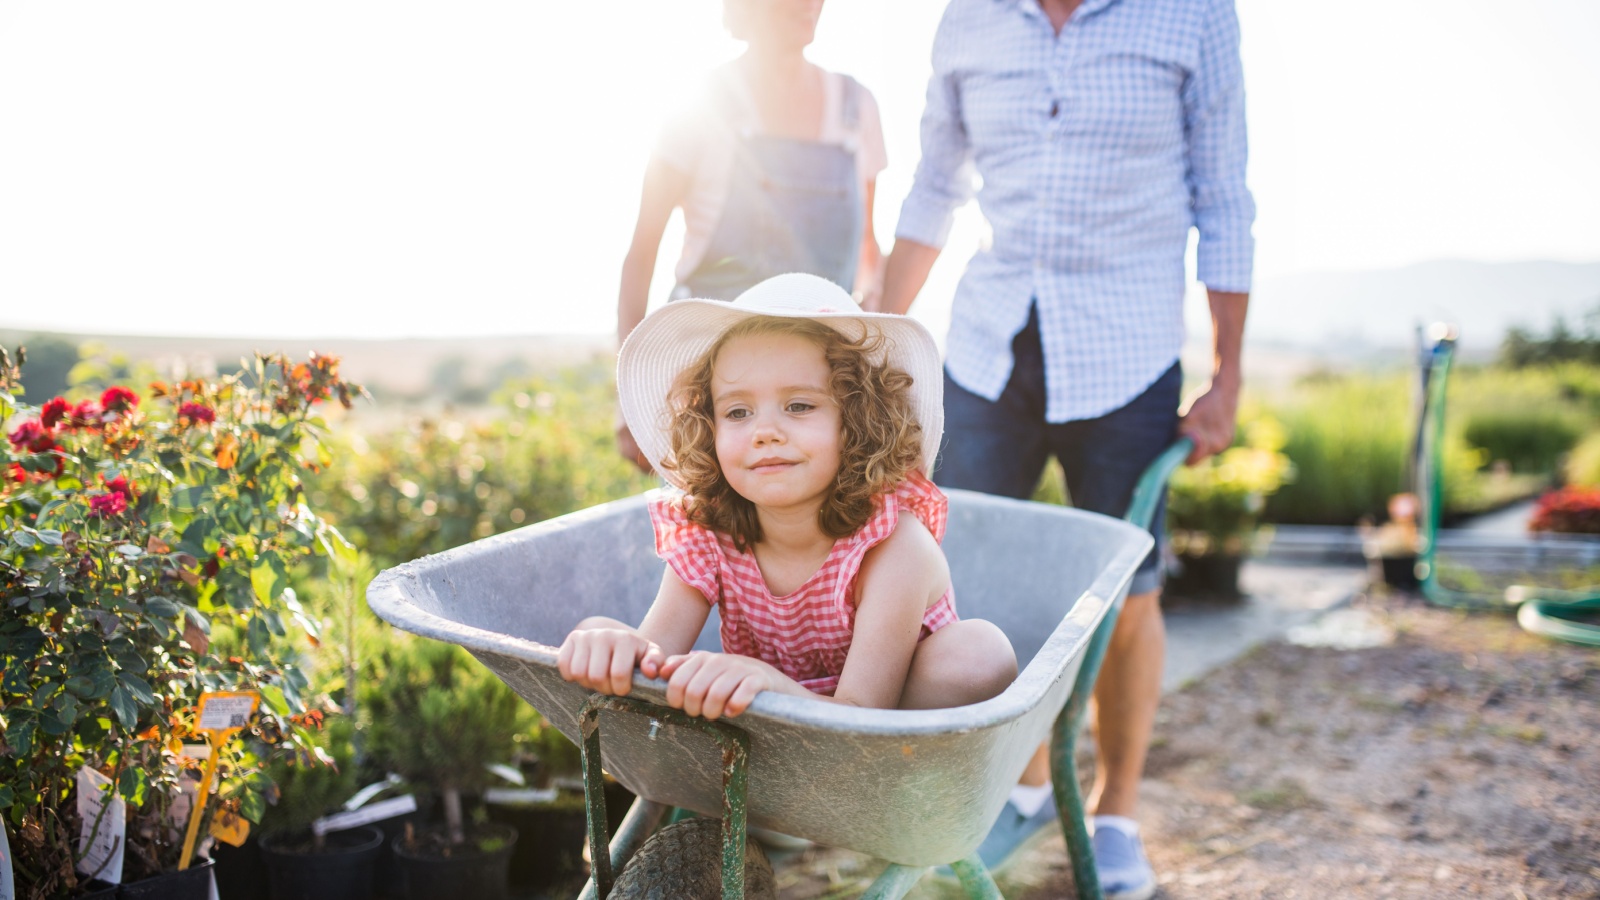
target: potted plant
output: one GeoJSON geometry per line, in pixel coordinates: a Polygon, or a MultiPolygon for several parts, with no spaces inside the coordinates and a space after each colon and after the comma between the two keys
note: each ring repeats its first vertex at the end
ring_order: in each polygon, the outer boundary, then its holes
{"type": "MultiPolygon", "coordinates": [[[[587,820],[579,748],[534,712],[534,723],[522,761],[523,786],[516,788],[496,787],[485,790],[484,801],[489,820],[514,826],[520,836],[510,861],[509,874],[511,885],[520,890],[547,889],[568,880],[582,881],[586,866],[584,856],[587,834],[587,820]]],[[[608,823],[613,830],[631,802],[632,794],[608,776],[606,782],[608,823]]]]}
{"type": "Polygon", "coordinates": [[[274,753],[310,747],[310,732],[289,718],[305,711],[306,679],[296,663],[318,626],[303,612],[290,585],[291,572],[313,555],[347,551],[343,539],[303,504],[300,472],[326,463],[315,405],[360,391],[337,377],[337,360],[315,357],[308,365],[260,356],[247,371],[212,382],[155,383],[143,394],[120,383],[31,406],[19,402],[22,355],[0,354],[0,526],[0,733],[0,812],[10,828],[20,898],[73,897],[89,874],[124,883],[121,896],[179,896],[175,882],[207,882],[206,873],[181,872],[186,801],[200,763],[183,749],[193,735],[195,703],[205,691],[259,691],[261,709],[222,750],[210,802],[194,813],[206,824],[218,811],[259,821],[271,783],[262,769],[274,753]],[[114,836],[122,858],[120,874],[113,853],[98,860],[79,849],[114,836]]]}
{"type": "MultiPolygon", "coordinates": [[[[277,804],[270,806],[262,817],[260,847],[265,864],[271,900],[365,900],[374,896],[375,868],[382,849],[383,833],[371,824],[321,834],[313,830],[314,822],[328,814],[338,812],[358,789],[349,719],[334,715],[322,730],[316,745],[328,762],[308,756],[291,757],[275,763],[268,771],[278,789],[277,804]]],[[[307,714],[318,725],[321,718],[315,711],[307,714]]]]}
{"type": "Polygon", "coordinates": [[[470,896],[490,900],[505,897],[509,858],[517,837],[514,827],[486,821],[467,823],[462,795],[480,793],[493,777],[487,766],[513,759],[518,738],[530,727],[531,711],[508,687],[456,645],[395,635],[373,660],[374,677],[364,690],[363,715],[369,718],[368,749],[376,765],[405,779],[431,786],[443,807],[444,823],[433,828],[413,829],[397,837],[393,845],[411,900],[470,896]]]}
{"type": "Polygon", "coordinates": [[[1235,598],[1239,597],[1238,576],[1242,559],[1247,555],[1266,499],[1292,477],[1292,464],[1282,452],[1284,436],[1277,422],[1263,415],[1247,419],[1240,428],[1240,439],[1234,446],[1194,466],[1180,468],[1171,478],[1166,522],[1180,568],[1169,581],[1169,588],[1177,594],[1235,598]]]}

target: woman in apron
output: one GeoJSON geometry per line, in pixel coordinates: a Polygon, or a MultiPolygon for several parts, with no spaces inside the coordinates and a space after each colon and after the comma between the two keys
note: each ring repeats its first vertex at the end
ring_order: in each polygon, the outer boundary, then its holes
{"type": "MultiPolygon", "coordinates": [[[[882,257],[871,227],[875,179],[886,163],[879,112],[870,92],[848,76],[825,71],[807,61],[803,53],[814,37],[822,0],[724,0],[724,21],[734,37],[748,44],[743,56],[712,73],[696,102],[668,121],[647,168],[638,218],[622,274],[618,308],[618,346],[643,317],[663,233],[674,208],[683,210],[686,233],[671,300],[689,296],[729,300],[764,279],[787,272],[804,272],[829,279],[864,300],[876,295],[882,257]]],[[[618,450],[647,468],[630,433],[618,420],[618,450]]]]}

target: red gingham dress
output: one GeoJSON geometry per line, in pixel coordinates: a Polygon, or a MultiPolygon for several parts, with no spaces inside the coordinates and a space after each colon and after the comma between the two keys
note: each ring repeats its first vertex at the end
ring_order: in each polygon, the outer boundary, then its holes
{"type": "MultiPolygon", "coordinates": [[[[821,567],[799,588],[784,597],[773,597],[752,554],[738,551],[729,537],[688,521],[681,492],[663,492],[648,504],[655,532],[657,553],[685,583],[699,590],[713,606],[720,604],[722,650],[766,661],[812,692],[832,696],[849,651],[853,632],[855,584],[865,553],[894,533],[901,510],[909,511],[926,526],[937,542],[944,538],[948,502],[943,493],[920,473],[914,473],[894,491],[879,496],[876,511],[856,533],[837,540],[821,567]]],[[[952,588],[926,610],[919,640],[957,619],[952,588]]]]}

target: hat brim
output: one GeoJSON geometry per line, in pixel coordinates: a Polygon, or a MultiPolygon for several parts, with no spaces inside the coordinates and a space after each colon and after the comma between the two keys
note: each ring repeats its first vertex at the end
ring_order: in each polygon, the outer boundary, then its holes
{"type": "Polygon", "coordinates": [[[935,340],[922,324],[904,315],[862,312],[818,312],[769,308],[749,310],[718,300],[686,299],[673,302],[651,314],[630,334],[619,352],[617,376],[620,409],[633,437],[656,471],[676,487],[684,487],[676,473],[661,466],[671,452],[669,393],[678,374],[699,360],[732,325],[755,316],[812,319],[834,328],[851,339],[859,339],[866,330],[882,335],[885,349],[883,361],[911,375],[910,403],[922,431],[922,467],[931,475],[943,430],[942,365],[935,340]]]}

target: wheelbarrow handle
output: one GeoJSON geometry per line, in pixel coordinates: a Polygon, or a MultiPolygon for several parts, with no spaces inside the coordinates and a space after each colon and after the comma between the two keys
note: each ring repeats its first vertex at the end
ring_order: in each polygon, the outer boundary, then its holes
{"type": "Polygon", "coordinates": [[[1124,520],[1145,529],[1149,528],[1166,487],[1169,477],[1187,458],[1194,449],[1194,441],[1188,437],[1181,437],[1148,466],[1138,482],[1124,520]]]}

